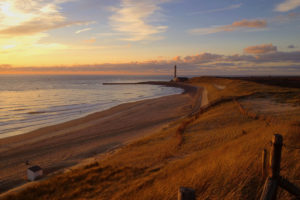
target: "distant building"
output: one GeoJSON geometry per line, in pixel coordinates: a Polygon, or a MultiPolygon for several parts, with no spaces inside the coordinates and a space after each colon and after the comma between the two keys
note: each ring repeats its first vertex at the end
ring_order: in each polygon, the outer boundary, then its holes
{"type": "Polygon", "coordinates": [[[175,64],[174,69],[174,79],[177,78],[177,66],[175,64]]]}
{"type": "Polygon", "coordinates": [[[186,77],[177,77],[177,67],[175,64],[174,69],[174,76],[172,80],[170,81],[179,82],[183,82],[188,80],[188,78],[186,77]]]}
{"type": "Polygon", "coordinates": [[[27,170],[27,174],[28,180],[33,181],[37,179],[42,176],[43,176],[43,171],[41,167],[36,165],[36,166],[29,167],[27,170]]]}
{"type": "Polygon", "coordinates": [[[175,82],[183,82],[188,81],[188,78],[186,77],[177,77],[172,80],[175,82]]]}

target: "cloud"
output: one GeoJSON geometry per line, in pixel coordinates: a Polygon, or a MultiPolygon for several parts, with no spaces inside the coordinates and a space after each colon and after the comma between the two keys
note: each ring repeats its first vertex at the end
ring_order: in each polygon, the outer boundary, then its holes
{"type": "Polygon", "coordinates": [[[50,30],[59,28],[66,27],[73,25],[81,25],[86,24],[89,22],[75,21],[70,21],[66,19],[64,15],[60,11],[59,3],[60,4],[71,0],[50,0],[46,1],[26,0],[27,1],[19,0],[3,0],[0,4],[0,34],[7,36],[14,36],[31,35],[50,30]]]}
{"type": "Polygon", "coordinates": [[[70,2],[76,0],[0,0],[0,54],[5,54],[5,56],[1,56],[1,62],[7,62],[17,57],[21,57],[41,55],[45,55],[58,50],[66,49],[70,46],[57,42],[48,42],[45,38],[49,36],[48,30],[50,30],[67,27],[75,25],[86,25],[93,22],[68,20],[64,15],[60,7],[62,3],[70,2]]]}
{"type": "Polygon", "coordinates": [[[87,22],[74,21],[76,22],[68,21],[60,21],[62,22],[56,21],[52,21],[48,23],[48,22],[41,19],[34,19],[34,20],[27,22],[24,23],[20,25],[8,27],[8,28],[0,30],[0,34],[5,35],[13,36],[32,35],[42,32],[48,31],[49,30],[54,29],[71,26],[72,25],[85,25],[86,23],[87,22]]]}
{"type": "Polygon", "coordinates": [[[224,61],[231,62],[256,62],[256,57],[255,57],[251,55],[247,55],[241,54],[243,55],[237,54],[233,54],[235,55],[230,55],[225,57],[224,60],[224,61]]]}
{"type": "Polygon", "coordinates": [[[276,6],[275,10],[279,12],[287,12],[291,10],[293,10],[299,7],[300,5],[300,0],[285,0],[285,1],[281,3],[276,6]]]}
{"type": "Polygon", "coordinates": [[[293,18],[299,18],[300,17],[300,13],[298,12],[290,12],[292,13],[288,13],[288,17],[293,18]]]}
{"type": "Polygon", "coordinates": [[[299,63],[300,65],[300,51],[280,52],[282,51],[273,51],[273,52],[261,54],[251,55],[239,54],[231,55],[223,57],[224,61],[231,62],[235,62],[254,63],[286,63],[284,64],[291,63],[299,63]]]}
{"type": "Polygon", "coordinates": [[[290,62],[299,63],[300,61],[300,51],[294,51],[290,52],[275,52],[267,54],[262,54],[257,56],[255,62],[290,62]]]}
{"type": "Polygon", "coordinates": [[[90,28],[84,28],[86,29],[81,29],[76,31],[75,33],[78,34],[83,32],[90,31],[92,29],[90,28]]]}
{"type": "Polygon", "coordinates": [[[236,9],[241,7],[242,4],[241,3],[239,4],[234,4],[226,7],[213,9],[209,10],[206,10],[194,12],[189,13],[189,15],[205,14],[218,12],[230,10],[236,9]]]}
{"type": "Polygon", "coordinates": [[[267,24],[265,20],[248,20],[244,19],[244,20],[233,22],[232,25],[228,25],[227,27],[232,28],[241,28],[239,27],[244,28],[242,27],[251,28],[264,28],[268,25],[267,24]]]}
{"type": "Polygon", "coordinates": [[[193,56],[188,56],[184,57],[184,58],[183,62],[188,63],[198,64],[203,63],[214,62],[223,57],[222,55],[208,53],[204,52],[205,53],[201,53],[193,56]]]}
{"type": "Polygon", "coordinates": [[[290,12],[292,13],[283,14],[275,17],[271,20],[269,21],[277,24],[278,22],[282,23],[289,22],[293,20],[299,20],[300,18],[300,13],[298,12],[290,12]]]}
{"type": "Polygon", "coordinates": [[[287,52],[277,51],[277,47],[271,44],[263,44],[261,45],[253,46],[245,48],[245,52],[253,54],[255,55],[240,54],[226,55],[209,53],[207,52],[203,52],[199,54],[187,56],[183,58],[181,56],[177,56],[169,61],[175,63],[200,65],[205,64],[218,64],[222,63],[222,65],[230,65],[244,63],[250,63],[254,64],[263,63],[300,63],[300,51],[291,51],[287,52]]]}
{"type": "Polygon", "coordinates": [[[229,32],[247,29],[262,29],[267,27],[267,23],[266,20],[249,20],[243,19],[245,20],[237,21],[236,21],[229,25],[219,26],[214,26],[207,28],[201,28],[193,29],[189,30],[189,33],[194,34],[198,34],[203,35],[216,33],[221,32],[229,32]]]}
{"type": "Polygon", "coordinates": [[[5,70],[10,69],[13,67],[11,65],[7,64],[0,64],[0,70],[5,70]]]}
{"type": "Polygon", "coordinates": [[[91,38],[83,41],[85,42],[83,43],[92,44],[96,42],[96,38],[91,38]]]}
{"type": "MultiPolygon", "coordinates": [[[[154,1],[144,0],[122,0],[120,7],[112,9],[114,13],[110,18],[110,24],[114,31],[120,32],[124,34],[124,38],[122,40],[132,41],[153,40],[157,40],[163,38],[157,35],[166,31],[168,26],[157,23],[154,26],[153,20],[156,16],[154,15],[161,15],[162,7],[161,9],[160,5],[169,1],[170,0],[158,0],[154,1]]],[[[156,21],[160,21],[162,20],[156,17],[156,21]]]]}
{"type": "Polygon", "coordinates": [[[288,48],[292,49],[297,47],[293,45],[288,45],[288,48]]]}
{"type": "Polygon", "coordinates": [[[254,46],[246,47],[244,50],[245,53],[254,54],[263,54],[268,53],[275,52],[277,51],[277,47],[272,45],[273,44],[261,44],[263,45],[258,45],[254,46]]]}
{"type": "Polygon", "coordinates": [[[172,59],[172,60],[179,63],[180,62],[182,62],[181,56],[177,56],[172,59]]]}
{"type": "Polygon", "coordinates": [[[18,60],[19,57],[23,57],[41,55],[50,53],[59,50],[66,49],[69,47],[68,46],[60,43],[54,42],[48,42],[46,39],[43,43],[42,40],[43,39],[49,36],[45,33],[36,33],[38,34],[31,35],[17,36],[11,37],[5,38],[7,37],[0,37],[0,59],[3,62],[9,63],[13,60],[18,60]]]}
{"type": "Polygon", "coordinates": [[[260,54],[250,55],[240,54],[226,55],[203,52],[195,55],[183,56],[177,56],[173,59],[164,59],[152,60],[141,62],[133,62],[114,64],[110,63],[104,64],[87,65],[63,66],[20,67],[18,68],[7,65],[0,65],[0,72],[17,72],[15,71],[24,72],[38,72],[45,73],[43,72],[68,73],[90,73],[94,74],[97,73],[116,74],[120,73],[135,74],[172,74],[173,67],[175,63],[177,64],[179,73],[181,75],[185,74],[204,75],[233,75],[238,74],[243,75],[252,74],[282,75],[286,74],[295,75],[300,74],[300,51],[284,52],[277,51],[264,54],[260,54]]]}

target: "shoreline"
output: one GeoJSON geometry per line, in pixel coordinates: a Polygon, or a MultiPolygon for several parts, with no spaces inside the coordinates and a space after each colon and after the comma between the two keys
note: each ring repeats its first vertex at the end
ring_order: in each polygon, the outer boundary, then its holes
{"type": "MultiPolygon", "coordinates": [[[[163,81],[148,81],[146,82],[126,83],[103,83],[103,85],[139,85],[143,84],[154,85],[158,85],[166,87],[172,87],[179,88],[183,90],[181,93],[174,94],[170,94],[159,96],[150,97],[146,98],[142,98],[138,100],[135,100],[122,103],[114,105],[111,107],[105,108],[102,110],[95,111],[89,112],[73,118],[62,120],[62,122],[56,122],[50,123],[47,125],[39,126],[27,131],[22,133],[14,134],[7,136],[2,136],[0,133],[0,140],[8,138],[27,134],[44,128],[58,125],[69,122],[75,120],[87,117],[88,116],[97,113],[105,111],[123,104],[132,103],[147,100],[155,99],[167,96],[190,93],[196,93],[196,87],[186,85],[179,83],[163,81]]],[[[43,112],[32,112],[28,114],[34,114],[45,113],[43,112]]],[[[1,151],[1,147],[0,145],[0,149],[1,151]]],[[[3,134],[6,135],[8,134],[3,134]]]]}
{"type": "MultiPolygon", "coordinates": [[[[178,83],[174,83],[170,86],[169,82],[160,82],[159,85],[163,85],[173,87],[175,86],[185,89],[183,93],[121,104],[108,109],[90,114],[84,117],[45,127],[20,135],[0,139],[0,155],[2,155],[0,161],[0,168],[2,169],[0,173],[0,193],[5,192],[19,185],[22,185],[27,182],[25,178],[27,167],[25,163],[28,159],[30,165],[39,165],[43,168],[46,175],[49,175],[67,167],[73,166],[84,160],[103,153],[111,149],[118,148],[129,142],[146,136],[161,128],[167,124],[191,112],[193,108],[195,95],[198,91],[197,87],[190,85],[178,83]]],[[[157,84],[157,82],[138,84],[157,84]]]]}
{"type": "MultiPolygon", "coordinates": [[[[54,120],[50,120],[39,124],[26,125],[20,126],[20,128],[19,129],[9,128],[6,130],[4,129],[4,132],[0,134],[0,140],[6,138],[29,133],[44,127],[52,126],[77,119],[82,118],[94,113],[103,111],[119,105],[121,104],[128,103],[145,100],[149,99],[153,99],[162,97],[176,94],[180,94],[186,92],[186,88],[183,87],[175,84],[171,85],[167,82],[163,81],[148,81],[150,82],[117,83],[107,84],[103,83],[103,85],[121,85],[125,84],[132,85],[139,85],[143,84],[152,85],[158,85],[162,87],[168,87],[179,88],[183,90],[184,91],[179,91],[168,92],[154,95],[150,95],[141,97],[136,97],[132,99],[128,99],[127,101],[121,101],[117,103],[108,103],[112,105],[99,107],[97,110],[93,109],[94,110],[90,109],[88,111],[84,111],[82,112],[78,110],[76,113],[63,118],[59,117],[54,120]],[[11,131],[7,131],[9,129],[11,129],[11,131]]],[[[37,115],[47,113],[58,112],[54,110],[54,111],[50,110],[46,111],[45,110],[31,111],[23,114],[37,115]]],[[[16,123],[9,126],[13,127],[15,125],[17,126],[21,123],[16,123]]],[[[61,114],[57,113],[55,114],[58,116],[61,114]]],[[[42,117],[46,118],[49,116],[43,116],[42,117]]],[[[67,106],[69,105],[64,105],[67,106]]]]}

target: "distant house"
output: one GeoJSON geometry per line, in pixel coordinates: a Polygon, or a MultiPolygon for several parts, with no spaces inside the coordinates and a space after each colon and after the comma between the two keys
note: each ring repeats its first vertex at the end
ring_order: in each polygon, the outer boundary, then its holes
{"type": "Polygon", "coordinates": [[[33,181],[42,176],[43,176],[43,171],[41,167],[36,165],[36,166],[29,167],[27,170],[27,174],[28,180],[33,181]]]}
{"type": "Polygon", "coordinates": [[[186,77],[177,77],[173,78],[173,81],[176,82],[183,82],[188,81],[188,78],[186,77]]]}

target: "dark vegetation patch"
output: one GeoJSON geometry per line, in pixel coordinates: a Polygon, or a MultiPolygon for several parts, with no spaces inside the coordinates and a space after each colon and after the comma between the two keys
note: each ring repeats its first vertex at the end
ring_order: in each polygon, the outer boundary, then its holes
{"type": "Polygon", "coordinates": [[[261,76],[257,77],[239,77],[229,78],[232,79],[236,79],[250,81],[262,84],[278,86],[282,87],[295,88],[300,88],[300,76],[261,76]]]}

